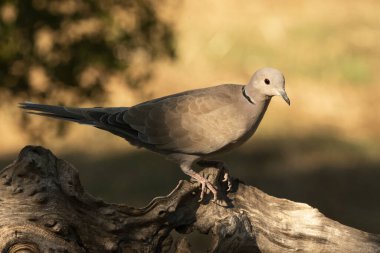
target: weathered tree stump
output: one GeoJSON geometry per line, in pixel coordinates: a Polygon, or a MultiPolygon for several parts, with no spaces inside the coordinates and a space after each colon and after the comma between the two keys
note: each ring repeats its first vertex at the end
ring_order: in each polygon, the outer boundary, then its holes
{"type": "MultiPolygon", "coordinates": [[[[76,169],[66,161],[57,158],[49,151],[41,147],[26,146],[21,152],[17,160],[0,172],[0,252],[68,252],[72,253],[83,252],[191,252],[185,237],[175,241],[170,234],[173,229],[185,234],[195,230],[205,233],[210,233],[214,236],[210,252],[380,252],[380,236],[360,231],[341,224],[325,217],[316,209],[308,205],[270,196],[254,187],[246,185],[238,180],[233,180],[232,191],[228,193],[230,207],[222,207],[206,199],[204,203],[198,203],[199,193],[198,185],[192,182],[180,181],[177,187],[168,196],[155,198],[147,207],[139,209],[122,205],[108,204],[91,196],[82,189],[76,169]]],[[[221,188],[225,190],[226,186],[221,182],[218,169],[206,168],[201,172],[221,188]]]]}

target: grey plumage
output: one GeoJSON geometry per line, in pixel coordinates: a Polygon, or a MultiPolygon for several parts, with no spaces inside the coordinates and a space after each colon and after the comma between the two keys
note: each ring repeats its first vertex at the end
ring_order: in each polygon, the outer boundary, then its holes
{"type": "Polygon", "coordinates": [[[152,100],[131,107],[93,108],[76,108],[38,104],[27,102],[19,104],[21,108],[26,109],[29,113],[61,119],[89,125],[105,130],[124,138],[133,145],[145,148],[165,155],[179,163],[182,170],[187,174],[199,181],[202,185],[201,199],[206,188],[212,191],[216,199],[217,193],[214,187],[205,179],[191,169],[194,162],[231,149],[245,142],[256,130],[267,108],[272,97],[278,95],[282,96],[286,102],[290,103],[284,88],[285,81],[281,72],[272,68],[264,68],[257,71],[246,85],[226,84],[202,89],[192,90],[152,100]]]}

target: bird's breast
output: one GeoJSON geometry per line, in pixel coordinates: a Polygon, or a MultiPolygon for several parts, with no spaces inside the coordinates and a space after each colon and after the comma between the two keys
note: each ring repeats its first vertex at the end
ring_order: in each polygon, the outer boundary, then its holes
{"type": "Polygon", "coordinates": [[[227,151],[235,148],[241,145],[247,141],[256,131],[266,111],[270,101],[266,101],[252,105],[244,111],[246,114],[239,113],[239,115],[235,116],[231,124],[231,129],[234,129],[234,133],[230,135],[230,139],[226,140],[226,144],[219,149],[212,153],[219,153],[227,151]]]}

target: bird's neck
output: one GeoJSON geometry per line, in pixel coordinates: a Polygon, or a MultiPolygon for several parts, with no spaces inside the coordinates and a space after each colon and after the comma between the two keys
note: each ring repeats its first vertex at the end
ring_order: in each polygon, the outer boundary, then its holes
{"type": "Polygon", "coordinates": [[[264,94],[261,91],[254,87],[250,85],[245,85],[243,88],[243,94],[250,102],[254,104],[259,103],[263,103],[269,101],[271,97],[264,94]]]}

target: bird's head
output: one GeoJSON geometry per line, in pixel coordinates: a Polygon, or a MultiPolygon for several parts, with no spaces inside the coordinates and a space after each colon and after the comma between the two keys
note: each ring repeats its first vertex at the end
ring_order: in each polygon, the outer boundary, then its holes
{"type": "Polygon", "coordinates": [[[272,68],[266,67],[268,68],[263,68],[256,71],[249,82],[247,86],[254,92],[258,92],[263,95],[270,97],[275,96],[281,96],[285,100],[288,105],[290,105],[290,100],[287,95],[285,89],[285,79],[283,75],[278,69],[272,68]]]}

